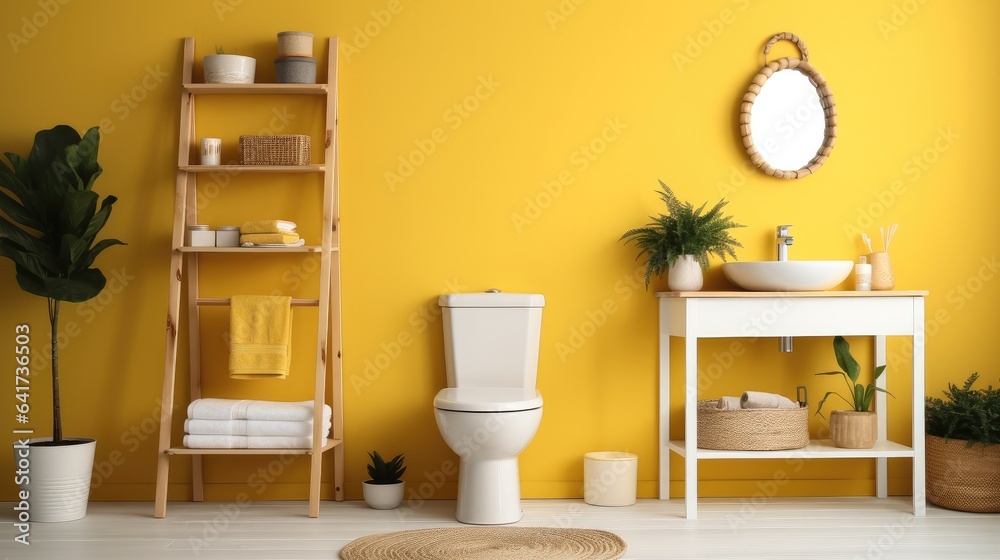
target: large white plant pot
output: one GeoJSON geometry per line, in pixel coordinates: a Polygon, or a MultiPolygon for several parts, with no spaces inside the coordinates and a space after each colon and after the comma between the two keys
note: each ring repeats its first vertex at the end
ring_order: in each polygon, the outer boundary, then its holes
{"type": "Polygon", "coordinates": [[[240,55],[226,54],[206,55],[203,60],[205,83],[225,83],[248,84],[254,83],[256,62],[254,58],[240,55]]]}
{"type": "Polygon", "coordinates": [[[22,492],[27,492],[28,511],[31,522],[60,522],[77,520],[86,516],[96,445],[96,440],[87,438],[65,438],[64,441],[79,442],[71,445],[47,446],[32,445],[40,442],[51,441],[51,438],[30,439],[27,448],[27,457],[23,457],[25,450],[15,442],[14,455],[16,472],[27,471],[16,479],[22,492]]]}
{"type": "Polygon", "coordinates": [[[404,495],[404,480],[399,482],[390,484],[375,484],[367,482],[363,482],[363,493],[366,503],[371,507],[375,509],[392,509],[397,507],[402,503],[404,495]]]}

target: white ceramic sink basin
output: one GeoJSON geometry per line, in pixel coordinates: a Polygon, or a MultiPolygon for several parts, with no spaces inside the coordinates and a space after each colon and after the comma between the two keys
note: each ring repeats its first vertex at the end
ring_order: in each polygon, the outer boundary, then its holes
{"type": "Polygon", "coordinates": [[[846,279],[853,269],[853,262],[844,260],[768,261],[723,263],[723,272],[731,282],[748,291],[824,291],[836,286],[846,279]]]}

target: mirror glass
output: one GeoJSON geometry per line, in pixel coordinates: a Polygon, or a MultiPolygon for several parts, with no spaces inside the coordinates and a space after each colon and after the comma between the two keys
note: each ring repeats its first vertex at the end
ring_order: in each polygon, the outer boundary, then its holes
{"type": "Polygon", "coordinates": [[[762,85],[750,110],[750,134],[757,151],[768,165],[778,170],[794,171],[807,166],[822,147],[826,136],[826,118],[817,87],[806,74],[796,69],[785,69],[773,73],[762,85]]]}

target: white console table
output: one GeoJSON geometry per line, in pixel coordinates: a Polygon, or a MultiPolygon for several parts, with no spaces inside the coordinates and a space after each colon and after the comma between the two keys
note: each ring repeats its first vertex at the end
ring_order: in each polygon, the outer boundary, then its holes
{"type": "MultiPolygon", "coordinates": [[[[670,451],[685,459],[685,509],[688,520],[697,518],[698,459],[873,458],[877,460],[876,497],[887,497],[887,457],[910,457],[913,464],[913,512],[915,516],[925,516],[924,385],[924,299],[926,291],[829,291],[817,292],[658,292],[659,304],[659,499],[669,499],[670,451]],[[875,336],[875,364],[886,364],[886,336],[909,336],[913,343],[912,374],[912,448],[887,440],[887,400],[884,393],[877,393],[878,440],[874,448],[859,450],[835,448],[829,440],[812,441],[806,448],[783,451],[722,451],[697,448],[698,339],[704,338],[835,336],[875,336]],[[685,440],[670,440],[670,336],[684,338],[685,440]]],[[[876,384],[884,389],[889,372],[889,368],[876,384]]]]}

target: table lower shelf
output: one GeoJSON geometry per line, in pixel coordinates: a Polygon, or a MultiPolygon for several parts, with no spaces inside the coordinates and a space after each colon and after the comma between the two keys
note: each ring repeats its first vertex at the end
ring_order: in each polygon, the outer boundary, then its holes
{"type": "MultiPolygon", "coordinates": [[[[769,451],[742,451],[697,449],[696,453],[697,459],[764,459],[797,458],[807,459],[818,458],[881,458],[914,457],[913,448],[889,441],[878,441],[872,449],[847,449],[835,447],[830,439],[811,441],[806,447],[797,449],[769,451]]],[[[684,440],[670,440],[668,444],[669,449],[683,457],[687,454],[684,440]]]]}
{"type": "MultiPolygon", "coordinates": [[[[199,448],[173,447],[165,450],[164,453],[168,455],[312,455],[312,448],[263,448],[241,449],[219,448],[199,448]]],[[[328,439],[326,444],[321,448],[321,452],[325,452],[341,444],[343,440],[328,439]]]]}

